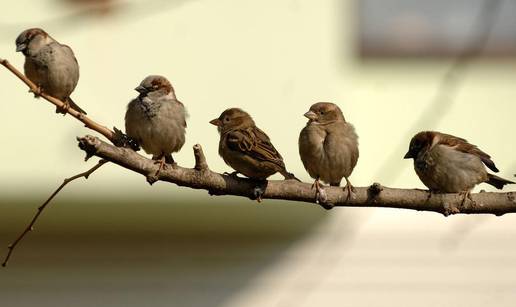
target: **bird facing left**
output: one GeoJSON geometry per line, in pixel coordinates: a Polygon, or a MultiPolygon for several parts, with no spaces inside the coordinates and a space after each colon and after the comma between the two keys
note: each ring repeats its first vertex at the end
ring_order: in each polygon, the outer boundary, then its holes
{"type": "Polygon", "coordinates": [[[181,149],[185,142],[186,126],[187,128],[186,120],[187,114],[184,106],[176,97],[175,92],[171,84],[165,77],[157,75],[150,75],[143,80],[135,89],[140,94],[128,104],[125,118],[125,125],[127,136],[137,142],[148,154],[152,154],[154,159],[160,164],[155,176],[168,164],[175,165],[172,153],[177,152],[181,149]]]}
{"type": "Polygon", "coordinates": [[[238,108],[231,108],[226,110],[217,118],[209,122],[216,126],[220,134],[219,153],[225,162],[239,173],[253,179],[264,180],[277,172],[281,173],[286,179],[297,179],[295,176],[287,171],[282,157],[272,144],[268,136],[260,129],[256,126],[254,121],[248,113],[238,108]]]}
{"type": "Polygon", "coordinates": [[[431,192],[440,193],[459,193],[464,194],[463,203],[465,202],[466,198],[470,198],[470,192],[475,185],[483,182],[491,185],[501,190],[507,184],[513,184],[515,183],[490,173],[486,169],[486,167],[495,172],[499,172],[490,156],[463,138],[435,131],[423,131],[416,134],[410,141],[409,149],[404,158],[414,160],[414,169],[416,173],[425,186],[429,188],[431,192]]]}
{"type": "Polygon", "coordinates": [[[65,108],[57,108],[55,112],[66,114],[67,109],[70,107],[81,113],[86,114],[84,110],[74,103],[70,96],[76,87],[79,79],[79,65],[72,50],[69,46],[59,43],[43,30],[39,28],[32,28],[24,31],[16,38],[16,51],[21,52],[25,57],[24,70],[25,74],[39,89],[36,96],[42,92],[60,100],[65,104],[65,108]]]}

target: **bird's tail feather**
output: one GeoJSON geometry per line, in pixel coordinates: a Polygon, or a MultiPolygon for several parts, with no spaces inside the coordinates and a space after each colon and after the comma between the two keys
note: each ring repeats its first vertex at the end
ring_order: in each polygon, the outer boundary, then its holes
{"type": "MultiPolygon", "coordinates": [[[[69,97],[68,96],[67,101],[70,105],[70,107],[79,112],[85,115],[87,115],[86,111],[85,111],[81,108],[69,97]]],[[[63,111],[58,108],[56,109],[56,113],[62,113],[63,111]]]]}
{"type": "Polygon", "coordinates": [[[299,182],[301,182],[301,180],[300,180],[296,177],[295,176],[293,173],[289,173],[288,171],[284,170],[280,172],[282,173],[281,174],[285,177],[285,180],[289,180],[293,179],[299,182]]]}
{"type": "Polygon", "coordinates": [[[507,184],[515,184],[515,182],[507,180],[498,176],[492,174],[488,174],[488,180],[485,182],[487,183],[497,188],[497,189],[501,189],[507,184]]]}

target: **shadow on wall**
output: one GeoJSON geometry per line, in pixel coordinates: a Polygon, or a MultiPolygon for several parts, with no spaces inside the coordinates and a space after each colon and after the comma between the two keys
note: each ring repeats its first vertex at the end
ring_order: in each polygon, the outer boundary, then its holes
{"type": "MultiPolygon", "coordinates": [[[[82,202],[74,199],[58,200],[44,213],[34,232],[28,235],[15,252],[7,268],[0,271],[0,297],[6,306],[149,306],[222,306],[228,298],[237,293],[259,274],[277,261],[284,251],[311,232],[328,214],[318,206],[269,201],[261,204],[235,197],[219,197],[200,203],[198,199],[169,200],[143,199],[128,201],[98,201],[82,202]]],[[[32,216],[39,201],[16,201],[3,199],[0,211],[0,245],[5,247],[17,235],[32,216]]],[[[2,258],[7,250],[2,249],[2,258]]]]}

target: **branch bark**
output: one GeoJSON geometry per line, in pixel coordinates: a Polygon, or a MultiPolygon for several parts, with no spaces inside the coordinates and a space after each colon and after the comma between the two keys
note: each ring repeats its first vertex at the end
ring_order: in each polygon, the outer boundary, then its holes
{"type": "MultiPolygon", "coordinates": [[[[435,212],[447,215],[460,213],[467,214],[478,214],[485,213],[499,215],[516,212],[516,192],[498,193],[491,193],[483,192],[471,195],[473,201],[462,202],[463,198],[460,194],[430,194],[425,190],[388,188],[376,183],[369,187],[358,188],[355,197],[346,202],[347,194],[341,187],[326,187],[327,201],[336,206],[359,207],[376,207],[393,208],[435,212]]],[[[315,192],[310,184],[293,181],[283,181],[273,180],[258,183],[248,179],[220,174],[210,170],[200,145],[194,145],[195,167],[191,169],[175,166],[161,171],[158,180],[174,183],[180,186],[206,190],[212,195],[234,195],[255,198],[257,185],[264,189],[261,199],[278,199],[315,203],[315,192]]],[[[93,136],[86,136],[78,139],[80,148],[86,152],[88,158],[94,155],[141,174],[148,178],[155,175],[158,166],[153,161],[142,156],[129,148],[113,146],[93,136]]],[[[101,134],[113,143],[117,144],[117,133],[97,123],[88,117],[70,108],[68,113],[91,129],[101,134]]],[[[32,92],[39,93],[38,87],[4,59],[0,59],[0,63],[26,84],[32,92]]],[[[64,102],[40,92],[40,96],[59,107],[64,107],[64,102]]]]}
{"type": "MultiPolygon", "coordinates": [[[[367,207],[409,209],[413,210],[435,212],[447,215],[460,213],[467,214],[478,214],[485,213],[499,215],[516,212],[516,192],[499,193],[485,192],[472,194],[472,201],[467,201],[463,204],[463,195],[457,194],[430,194],[426,190],[388,188],[376,183],[369,187],[356,188],[356,195],[346,203],[347,192],[341,187],[325,187],[328,199],[334,206],[351,207],[367,207]]],[[[201,147],[198,143],[193,148],[196,161],[194,168],[186,168],[178,166],[168,168],[160,172],[158,180],[164,181],[187,187],[206,190],[212,195],[231,195],[255,198],[255,189],[258,184],[262,184],[264,189],[261,199],[280,199],[311,203],[315,204],[315,191],[310,184],[289,180],[268,180],[265,185],[248,179],[225,175],[214,172],[209,169],[201,147]]],[[[142,156],[130,149],[117,147],[103,141],[96,137],[87,135],[78,139],[79,147],[86,152],[88,156],[94,155],[147,177],[155,174],[158,166],[151,160],[142,156]]]]}
{"type": "MultiPolygon", "coordinates": [[[[29,87],[30,92],[34,93],[36,96],[40,96],[46,100],[53,104],[57,107],[64,109],[65,103],[60,100],[56,98],[46,94],[39,89],[37,85],[30,80],[6,60],[0,58],[0,64],[7,68],[10,71],[29,87]]],[[[71,108],[67,108],[66,112],[75,118],[83,123],[88,128],[98,132],[103,135],[109,140],[114,143],[115,139],[115,132],[102,125],[99,124],[87,116],[71,108]]]]}
{"type": "Polygon", "coordinates": [[[2,267],[6,267],[13,252],[16,247],[25,236],[30,232],[34,230],[34,226],[40,216],[44,210],[55,196],[69,183],[73,181],[82,177],[88,179],[90,175],[103,165],[109,161],[104,160],[100,160],[97,164],[88,170],[84,172],[80,173],[69,178],[64,179],[63,183],[54,191],[51,195],[42,205],[38,207],[37,211],[30,222],[21,234],[17,237],[13,243],[8,246],[8,252],[2,264],[2,267]]]}

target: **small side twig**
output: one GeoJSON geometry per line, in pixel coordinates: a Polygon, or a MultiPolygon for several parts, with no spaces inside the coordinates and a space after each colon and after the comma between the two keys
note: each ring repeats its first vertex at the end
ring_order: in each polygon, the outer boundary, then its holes
{"type": "Polygon", "coordinates": [[[86,179],[94,172],[103,165],[109,161],[101,159],[97,164],[88,170],[79,174],[73,176],[69,178],[64,179],[63,183],[59,186],[43,204],[39,206],[36,213],[31,221],[21,234],[17,238],[13,243],[8,246],[8,252],[4,261],[2,264],[3,267],[6,267],[9,260],[11,256],[13,251],[17,245],[25,236],[28,233],[34,229],[34,225],[39,217],[43,211],[55,196],[69,183],[79,178],[83,177],[86,179]]]}
{"type": "Polygon", "coordinates": [[[206,159],[201,146],[200,144],[197,144],[193,146],[195,161],[195,169],[200,171],[204,171],[209,169],[206,159]]]}
{"type": "MultiPolygon", "coordinates": [[[[463,199],[457,193],[443,194],[436,194],[430,198],[427,190],[388,188],[377,183],[370,187],[356,187],[356,197],[348,199],[348,192],[341,187],[324,187],[327,194],[327,202],[332,204],[336,207],[358,207],[393,208],[435,212],[443,214],[448,213],[447,206],[457,206],[458,210],[450,213],[455,214],[482,214],[486,213],[500,215],[508,213],[516,213],[516,202],[511,200],[512,194],[491,192],[472,194],[474,203],[483,205],[477,205],[459,206],[463,199]]],[[[225,175],[214,172],[209,169],[199,170],[202,159],[200,147],[194,146],[194,153],[198,162],[196,168],[185,168],[178,165],[161,171],[159,180],[190,188],[206,190],[212,195],[230,195],[256,198],[257,180],[225,175]]],[[[92,136],[86,136],[78,139],[82,149],[87,150],[93,155],[145,176],[156,170],[155,162],[139,154],[128,148],[117,147],[92,136]]],[[[278,199],[314,203],[314,191],[311,184],[290,180],[268,180],[261,190],[261,199],[278,199]]]]}

